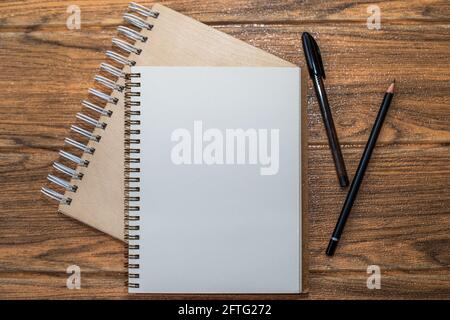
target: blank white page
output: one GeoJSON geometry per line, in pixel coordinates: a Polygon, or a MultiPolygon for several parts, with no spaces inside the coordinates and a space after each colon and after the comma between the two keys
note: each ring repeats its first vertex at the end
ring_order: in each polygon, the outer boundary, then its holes
{"type": "Polygon", "coordinates": [[[139,269],[129,271],[139,274],[139,279],[129,279],[140,286],[129,292],[167,293],[301,293],[301,213],[300,68],[228,67],[134,67],[131,71],[142,75],[134,80],[142,85],[131,90],[140,92],[141,106],[132,108],[141,111],[140,120],[140,164],[134,165],[140,168],[140,213],[139,230],[129,234],[139,234],[140,239],[129,243],[139,244],[140,248],[129,253],[139,253],[139,259],[129,262],[139,264],[139,269]]]}

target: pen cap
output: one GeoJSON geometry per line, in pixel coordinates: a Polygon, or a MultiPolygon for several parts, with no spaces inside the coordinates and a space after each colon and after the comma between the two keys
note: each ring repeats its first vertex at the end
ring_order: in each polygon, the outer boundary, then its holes
{"type": "Polygon", "coordinates": [[[305,57],[308,68],[309,73],[311,77],[318,76],[324,79],[326,78],[325,72],[320,51],[320,50],[315,40],[307,31],[302,34],[302,43],[305,57]]]}

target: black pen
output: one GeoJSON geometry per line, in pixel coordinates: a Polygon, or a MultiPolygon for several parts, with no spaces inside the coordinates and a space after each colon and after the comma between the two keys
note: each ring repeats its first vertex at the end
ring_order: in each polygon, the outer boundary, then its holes
{"type": "Polygon", "coordinates": [[[363,153],[345,201],[340,215],[326,251],[327,256],[332,256],[334,253],[344,228],[346,222],[351,210],[364,176],[367,167],[385,118],[394,95],[395,79],[385,93],[384,98],[368,140],[363,153]]]}
{"type": "Polygon", "coordinates": [[[340,186],[344,187],[348,186],[349,182],[346,169],[338,139],[329,104],[323,81],[326,77],[319,47],[313,37],[305,31],[302,36],[302,41],[304,53],[310,76],[314,84],[315,92],[318,100],[321,113],[325,127],[335,166],[340,186]]]}

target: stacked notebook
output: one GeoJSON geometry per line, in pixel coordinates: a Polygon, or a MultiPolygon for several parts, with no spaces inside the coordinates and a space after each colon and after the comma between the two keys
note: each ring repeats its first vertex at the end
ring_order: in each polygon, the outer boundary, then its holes
{"type": "Polygon", "coordinates": [[[84,110],[77,115],[77,123],[72,126],[73,135],[65,140],[69,148],[60,152],[61,158],[54,165],[55,173],[48,176],[53,185],[42,189],[43,193],[60,202],[58,211],[128,243],[129,292],[178,293],[298,293],[304,291],[302,249],[305,244],[302,228],[307,203],[302,194],[302,174],[305,170],[306,147],[302,145],[301,132],[305,131],[300,69],[292,64],[158,4],[149,9],[132,2],[124,18],[130,25],[118,27],[119,36],[113,40],[114,51],[107,51],[108,62],[101,65],[101,74],[95,77],[97,87],[89,90],[90,98],[83,102],[84,110]]]}

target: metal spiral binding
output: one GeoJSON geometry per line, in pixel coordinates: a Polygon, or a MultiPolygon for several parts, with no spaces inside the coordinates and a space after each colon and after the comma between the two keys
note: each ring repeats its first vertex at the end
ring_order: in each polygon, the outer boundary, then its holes
{"type": "Polygon", "coordinates": [[[42,187],[41,192],[45,195],[52,199],[57,201],[62,204],[70,205],[70,204],[72,200],[71,198],[64,197],[63,195],[50,189],[46,187],[42,187]]]}
{"type": "Polygon", "coordinates": [[[107,63],[101,63],[100,67],[100,71],[101,70],[119,78],[125,78],[126,75],[125,72],[120,69],[113,66],[107,63]]]}
{"type": "Polygon", "coordinates": [[[129,13],[123,15],[124,20],[128,22],[138,28],[150,30],[153,28],[153,25],[147,22],[141,18],[133,14],[127,14],[129,13]]]}
{"type": "Polygon", "coordinates": [[[66,143],[81,150],[85,153],[93,154],[95,152],[95,148],[91,147],[89,147],[81,143],[70,138],[65,138],[65,143],[66,143]]]}
{"type": "Polygon", "coordinates": [[[127,27],[121,26],[120,25],[117,29],[118,33],[123,35],[133,40],[137,41],[146,42],[148,39],[148,37],[142,35],[134,30],[127,27]]]}
{"type": "Polygon", "coordinates": [[[93,141],[98,142],[100,141],[101,137],[100,135],[96,135],[87,130],[75,125],[72,125],[71,128],[72,131],[81,135],[93,141]]]}
{"type": "Polygon", "coordinates": [[[146,17],[158,18],[159,14],[158,12],[153,11],[149,9],[144,6],[138,4],[134,2],[131,2],[129,5],[129,9],[132,11],[138,12],[140,14],[146,17]]]}
{"type": "Polygon", "coordinates": [[[53,167],[60,172],[69,176],[74,179],[81,180],[83,177],[83,173],[78,172],[75,170],[57,162],[54,162],[53,167]]]}
{"type": "Polygon", "coordinates": [[[134,66],[137,63],[115,52],[109,50],[106,52],[106,56],[122,65],[134,66]]]}
{"type": "Polygon", "coordinates": [[[112,43],[116,46],[125,51],[129,53],[133,53],[139,55],[141,54],[142,50],[142,49],[137,48],[132,45],[131,45],[125,41],[122,40],[117,38],[113,38],[112,43]]]}
{"type": "Polygon", "coordinates": [[[106,123],[98,121],[86,115],[81,113],[77,113],[76,118],[81,120],[97,128],[105,129],[107,125],[106,123]]]}
{"type": "Polygon", "coordinates": [[[59,155],[63,158],[75,163],[75,164],[79,166],[86,167],[89,165],[89,161],[87,160],[81,159],[81,158],[70,153],[62,150],[60,150],[59,155]]]}
{"type": "Polygon", "coordinates": [[[87,91],[91,94],[102,100],[103,100],[109,103],[116,104],[118,103],[118,98],[114,97],[111,96],[103,92],[93,88],[91,88],[87,91]]]}
{"type": "Polygon", "coordinates": [[[88,101],[84,100],[82,103],[83,106],[102,115],[110,117],[111,116],[113,112],[110,110],[106,110],[88,101]]]}
{"type": "MultiPolygon", "coordinates": [[[[132,241],[139,241],[139,204],[140,198],[137,194],[141,191],[139,185],[140,180],[138,176],[140,159],[137,155],[141,150],[132,146],[140,144],[140,140],[135,137],[141,133],[138,127],[140,123],[137,119],[130,119],[140,116],[139,110],[129,110],[140,106],[140,102],[131,100],[139,94],[135,93],[125,94],[125,107],[128,111],[125,116],[130,118],[126,123],[125,136],[126,134],[125,146],[128,150],[125,157],[126,175],[125,201],[126,221],[125,225],[126,255],[128,260],[139,261],[139,244],[132,241]]],[[[136,14],[125,13],[123,19],[131,25],[117,27],[118,34],[132,41],[127,42],[117,38],[113,39],[113,46],[130,55],[138,55],[142,52],[135,42],[145,42],[149,39],[141,33],[142,29],[152,30],[153,24],[147,22],[148,18],[158,18],[159,13],[133,2],[128,7],[129,11],[136,14]]],[[[71,131],[92,143],[88,145],[66,137],[65,143],[79,149],[84,154],[91,154],[95,152],[95,148],[90,145],[101,141],[101,135],[97,131],[106,129],[107,123],[102,121],[101,117],[111,117],[113,111],[87,100],[83,100],[82,106],[98,114],[101,119],[95,119],[83,113],[78,113],[75,117],[88,125],[94,127],[95,133],[85,129],[75,124],[71,126],[71,131]]],[[[95,81],[103,87],[107,89],[119,92],[123,92],[125,88],[112,79],[126,79],[127,89],[139,87],[140,83],[133,83],[129,80],[139,76],[134,74],[127,76],[122,68],[126,66],[133,66],[137,63],[132,58],[111,50],[107,50],[106,57],[123,67],[119,67],[105,62],[100,65],[100,70],[110,78],[100,75],[95,76],[95,81]]],[[[73,180],[70,182],[51,174],[46,178],[52,183],[62,188],[68,192],[76,192],[78,186],[72,183],[83,178],[83,173],[59,162],[55,162],[53,166],[56,171],[73,180]]],[[[78,167],[88,167],[90,160],[60,149],[59,156],[78,167]]],[[[72,198],[46,187],[42,187],[41,192],[48,197],[64,205],[71,205],[72,198]]],[[[118,98],[109,93],[92,88],[88,92],[100,101],[114,105],[118,103],[118,98]]],[[[126,263],[128,269],[139,269],[139,263],[126,263]]],[[[139,273],[129,272],[128,279],[139,279],[139,273]]],[[[139,288],[139,283],[130,283],[126,284],[132,288],[139,288]]]]}
{"type": "Polygon", "coordinates": [[[122,85],[120,85],[113,81],[105,77],[98,75],[96,75],[94,79],[97,82],[110,89],[120,91],[118,92],[122,92],[124,88],[122,85]]]}
{"type": "Polygon", "coordinates": [[[49,174],[47,177],[48,180],[64,188],[69,191],[76,192],[77,188],[77,186],[71,184],[65,180],[62,179],[53,175],[49,174]]]}
{"type": "Polygon", "coordinates": [[[140,198],[139,194],[140,190],[139,185],[140,180],[139,176],[140,170],[139,163],[140,165],[140,150],[139,146],[141,142],[139,138],[140,130],[138,129],[140,125],[140,120],[136,118],[140,116],[140,110],[136,110],[140,107],[140,102],[134,98],[141,96],[137,91],[141,84],[135,78],[140,78],[140,74],[132,73],[126,76],[125,86],[126,90],[125,93],[125,168],[124,172],[125,180],[125,238],[127,242],[127,250],[125,254],[127,260],[126,267],[128,270],[128,286],[131,288],[139,288],[139,284],[137,281],[131,282],[130,279],[139,279],[139,273],[135,270],[139,269],[139,233],[140,227],[139,223],[140,219],[140,198]]]}

